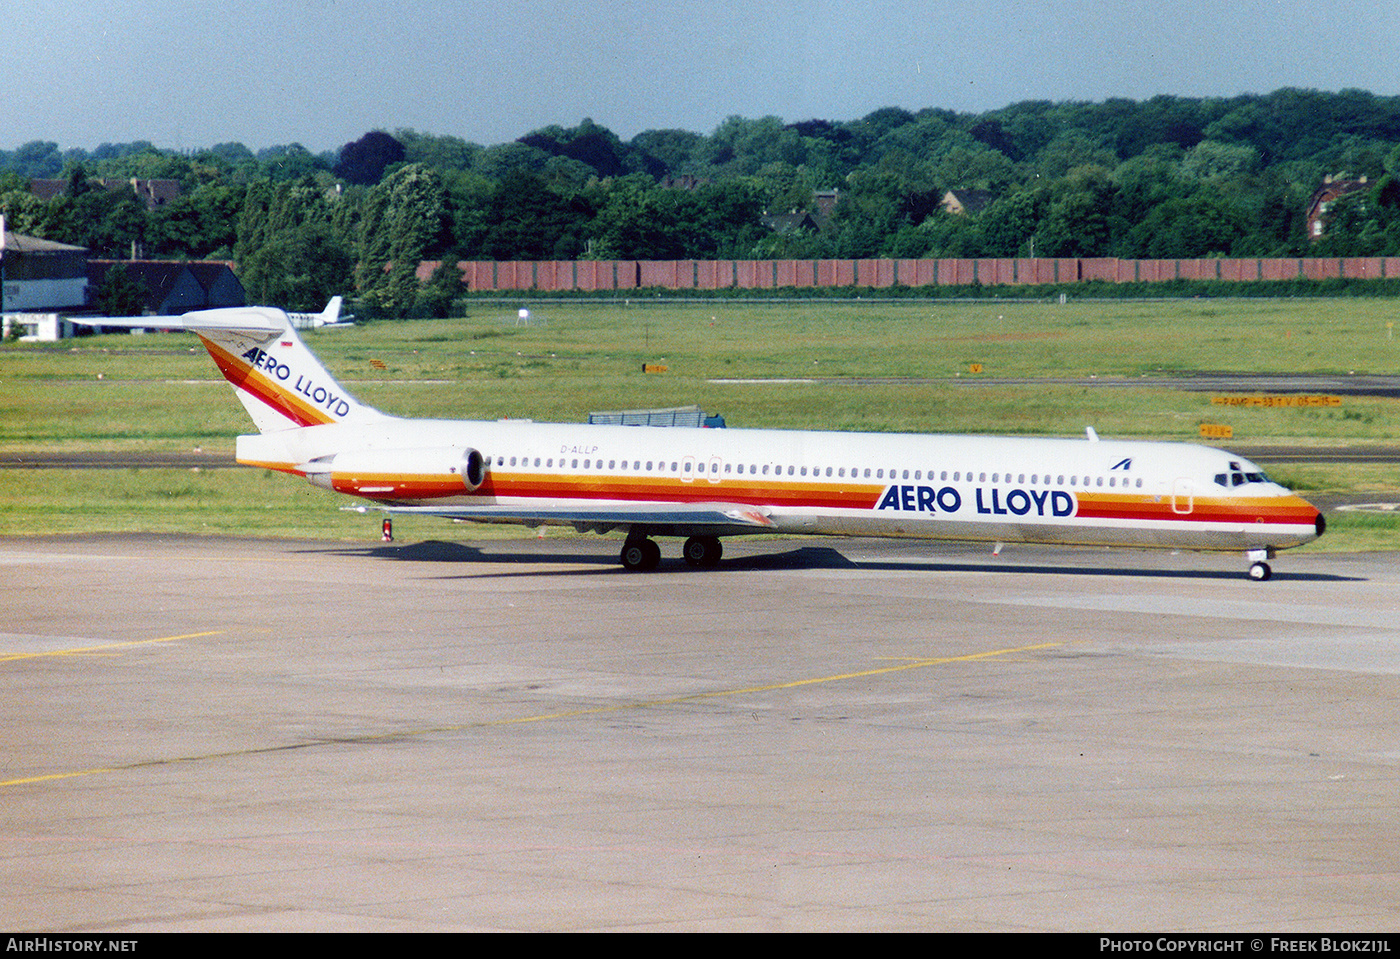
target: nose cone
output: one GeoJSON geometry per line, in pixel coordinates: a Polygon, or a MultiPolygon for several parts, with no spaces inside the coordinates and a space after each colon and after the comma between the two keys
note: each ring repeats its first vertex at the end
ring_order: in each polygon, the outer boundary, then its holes
{"type": "Polygon", "coordinates": [[[1277,507],[1272,510],[1272,522],[1283,525],[1287,530],[1288,543],[1279,542],[1279,546],[1296,546],[1315,540],[1326,531],[1326,519],[1317,507],[1292,492],[1287,495],[1279,499],[1277,507]]]}

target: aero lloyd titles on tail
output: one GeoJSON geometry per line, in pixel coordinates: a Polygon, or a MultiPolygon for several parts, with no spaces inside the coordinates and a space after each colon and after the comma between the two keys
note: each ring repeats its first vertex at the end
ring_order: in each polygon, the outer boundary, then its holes
{"type": "Polygon", "coordinates": [[[619,560],[630,570],[654,569],[661,559],[656,537],[682,537],[685,561],[701,567],[719,563],[723,536],[763,532],[914,537],[979,541],[1138,546],[1243,552],[1253,579],[1269,579],[1274,552],[1306,543],[1321,535],[1326,524],[1316,507],[1269,480],[1257,466],[1229,452],[1192,444],[1102,441],[1090,430],[1085,439],[1062,439],[556,424],[396,418],[367,407],[342,388],[305,345],[284,312],[269,308],[238,308],[188,313],[174,325],[197,332],[260,430],[238,438],[238,461],[296,475],[321,486],[369,500],[387,511],[483,522],[568,525],[583,531],[626,533],[619,560]]]}
{"type": "Polygon", "coordinates": [[[339,419],[349,415],[350,406],[344,395],[324,385],[320,385],[309,375],[294,372],[288,364],[281,362],[260,348],[254,346],[241,356],[253,369],[261,371],[280,382],[287,384],[292,391],[311,400],[314,405],[339,419]]]}

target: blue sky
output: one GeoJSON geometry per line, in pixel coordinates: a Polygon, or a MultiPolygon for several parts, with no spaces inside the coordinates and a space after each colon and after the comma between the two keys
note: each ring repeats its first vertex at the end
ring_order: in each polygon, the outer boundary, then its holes
{"type": "Polygon", "coordinates": [[[486,144],[505,142],[547,124],[571,126],[588,116],[626,139],[645,129],[680,128],[708,134],[727,116],[849,120],[884,106],[982,111],[1029,99],[1098,101],[1109,97],[1228,96],[1289,86],[1400,95],[1400,1],[1186,0],[925,2],[792,0],[637,2],[350,0],[9,0],[0,14],[0,49],[7,67],[0,105],[0,149],[39,139],[74,148],[146,138],[161,147],[192,149],[235,140],[254,148],[299,141],[314,151],[332,150],[372,129],[410,128],[486,144]]]}

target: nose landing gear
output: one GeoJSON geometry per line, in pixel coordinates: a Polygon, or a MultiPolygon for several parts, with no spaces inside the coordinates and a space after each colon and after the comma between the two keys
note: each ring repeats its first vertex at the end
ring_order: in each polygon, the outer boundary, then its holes
{"type": "Polygon", "coordinates": [[[1269,580],[1272,575],[1272,570],[1268,560],[1273,558],[1273,549],[1253,549],[1246,552],[1246,557],[1251,563],[1247,574],[1251,580],[1260,582],[1269,580]]]}

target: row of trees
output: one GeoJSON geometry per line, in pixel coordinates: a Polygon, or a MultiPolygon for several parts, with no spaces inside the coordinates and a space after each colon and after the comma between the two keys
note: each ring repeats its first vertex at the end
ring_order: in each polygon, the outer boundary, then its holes
{"type": "Polygon", "coordinates": [[[550,127],[490,148],[408,130],[370,133],[334,154],[316,155],[295,144],[254,153],[238,143],[184,155],[141,143],[64,151],[47,142],[0,153],[0,202],[14,229],[89,247],[101,255],[124,255],[134,246],[153,257],[235,258],[252,297],[306,309],[353,287],[372,313],[435,309],[453,290],[448,272],[435,289],[418,290],[412,267],[421,259],[723,258],[921,256],[1110,256],[1164,258],[1213,256],[1400,255],[1400,98],[1288,89],[1262,96],[1085,103],[1026,102],[981,114],[887,108],[849,122],[730,118],[708,135],[678,130],[645,131],[628,142],[587,119],[574,128],[550,127]],[[1308,198],[1328,174],[1367,176],[1373,187],[1337,203],[1325,239],[1312,245],[1303,228],[1308,198]],[[150,212],[132,195],[91,188],[93,176],[178,179],[181,198],[150,212]],[[812,210],[819,190],[839,190],[840,203],[821,228],[780,232],[765,226],[764,214],[812,210]],[[974,215],[952,216],[938,206],[947,189],[980,190],[992,200],[974,215]],[[66,175],[69,190],[46,204],[28,194],[29,179],[66,175]]]}

